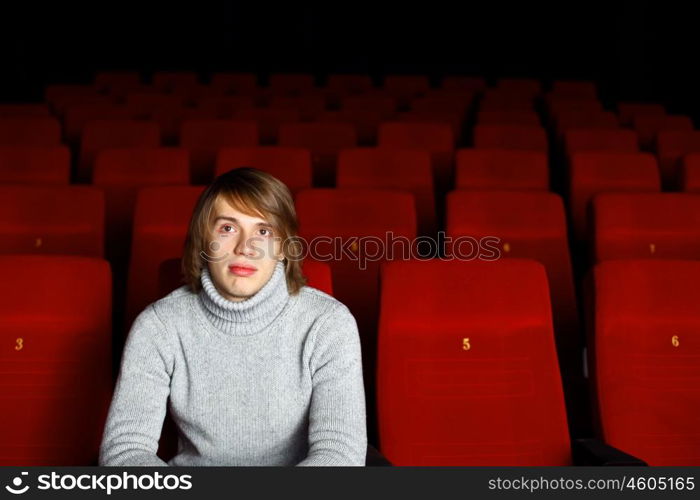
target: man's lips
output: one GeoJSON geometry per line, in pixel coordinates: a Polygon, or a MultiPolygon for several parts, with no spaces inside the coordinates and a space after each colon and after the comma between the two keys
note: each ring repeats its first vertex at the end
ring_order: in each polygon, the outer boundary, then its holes
{"type": "Polygon", "coordinates": [[[233,264],[228,267],[229,272],[237,276],[250,276],[258,270],[255,267],[241,264],[233,264]]]}

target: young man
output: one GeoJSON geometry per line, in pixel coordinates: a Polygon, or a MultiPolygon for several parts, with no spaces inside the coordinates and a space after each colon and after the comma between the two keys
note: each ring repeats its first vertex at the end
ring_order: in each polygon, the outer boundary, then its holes
{"type": "Polygon", "coordinates": [[[270,175],[252,168],[238,168],[219,177],[201,195],[191,220],[182,264],[187,284],[146,308],[135,321],[128,336],[100,450],[99,464],[120,466],[259,465],[364,465],[367,448],[365,401],[359,336],[355,320],[346,306],[329,295],[306,285],[298,258],[297,221],[291,194],[285,185],[270,175]],[[178,454],[166,463],[156,455],[167,404],[179,431],[178,454]]]}

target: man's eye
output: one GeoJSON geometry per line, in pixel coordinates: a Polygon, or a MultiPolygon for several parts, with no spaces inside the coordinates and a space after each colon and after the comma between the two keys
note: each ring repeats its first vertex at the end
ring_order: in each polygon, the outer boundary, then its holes
{"type": "Polygon", "coordinates": [[[232,232],[233,230],[233,226],[229,225],[223,225],[222,227],[222,231],[227,232],[232,232]]]}
{"type": "Polygon", "coordinates": [[[268,229],[260,229],[262,235],[265,236],[270,236],[272,233],[272,231],[268,229]]]}

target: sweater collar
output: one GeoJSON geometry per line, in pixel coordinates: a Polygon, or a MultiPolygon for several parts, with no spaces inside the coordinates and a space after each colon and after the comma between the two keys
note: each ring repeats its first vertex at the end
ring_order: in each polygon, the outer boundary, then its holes
{"type": "Polygon", "coordinates": [[[251,335],[259,332],[271,324],[287,303],[290,296],[287,286],[285,272],[285,265],[283,261],[278,261],[270,278],[254,295],[247,299],[239,302],[229,300],[220,294],[216,288],[206,267],[202,268],[201,279],[202,289],[199,294],[199,298],[206,316],[217,329],[227,334],[241,336],[251,335]]]}

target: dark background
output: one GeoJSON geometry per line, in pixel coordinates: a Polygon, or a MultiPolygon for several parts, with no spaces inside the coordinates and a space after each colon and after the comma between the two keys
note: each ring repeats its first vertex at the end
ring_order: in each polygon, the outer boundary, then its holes
{"type": "Polygon", "coordinates": [[[3,101],[40,99],[46,83],[88,83],[98,70],[137,69],[147,78],[153,70],[196,70],[205,82],[212,71],[255,71],[263,77],[272,72],[311,72],[321,77],[330,72],[360,72],[372,74],[378,81],[386,73],[427,73],[437,81],[442,74],[475,74],[489,77],[538,77],[547,82],[557,77],[598,80],[604,100],[654,100],[666,104],[670,112],[691,114],[697,121],[700,108],[696,93],[700,80],[696,71],[699,24],[688,3],[647,1],[473,2],[402,2],[378,4],[343,2],[282,3],[221,1],[143,2],[96,1],[91,3],[49,2],[26,2],[2,7],[0,50],[4,68],[0,90],[3,101]]]}

